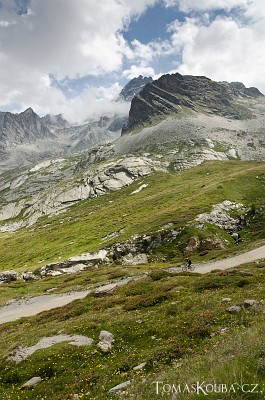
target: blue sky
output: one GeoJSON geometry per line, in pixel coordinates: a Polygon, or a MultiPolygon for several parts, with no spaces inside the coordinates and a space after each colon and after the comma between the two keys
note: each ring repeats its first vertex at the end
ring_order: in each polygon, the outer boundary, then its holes
{"type": "MultiPolygon", "coordinates": [[[[255,86],[265,93],[265,80],[264,76],[265,64],[265,15],[264,0],[133,0],[50,0],[0,0],[0,110],[18,112],[30,106],[40,114],[62,112],[68,119],[81,121],[89,117],[96,117],[102,113],[112,113],[117,111],[113,102],[124,84],[139,74],[158,78],[161,74],[179,72],[183,74],[204,75],[215,80],[241,81],[248,86],[255,86]]],[[[124,113],[128,112],[128,105],[122,105],[124,113]]]]}
{"type": "Polygon", "coordinates": [[[132,20],[128,28],[123,31],[123,35],[126,40],[130,42],[136,39],[146,44],[153,40],[161,39],[162,40],[169,39],[170,35],[167,29],[167,25],[176,19],[184,21],[185,17],[185,13],[180,12],[177,7],[167,7],[161,2],[159,2],[153,6],[149,7],[141,16],[134,20],[132,20]]]}

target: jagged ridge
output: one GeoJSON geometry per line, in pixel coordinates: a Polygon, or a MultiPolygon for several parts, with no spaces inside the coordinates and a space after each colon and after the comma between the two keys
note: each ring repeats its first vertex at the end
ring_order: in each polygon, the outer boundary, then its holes
{"type": "Polygon", "coordinates": [[[189,75],[183,76],[178,73],[170,75],[168,74],[164,75],[157,80],[147,84],[132,100],[131,107],[127,124],[122,128],[122,134],[127,132],[138,126],[142,126],[151,121],[154,116],[164,116],[173,113],[180,113],[185,108],[195,111],[202,111],[236,119],[241,119],[251,116],[247,109],[243,107],[238,107],[235,103],[236,99],[240,97],[257,97],[264,96],[255,88],[247,88],[241,83],[237,82],[233,83],[221,82],[215,82],[208,78],[201,76],[191,76],[189,75]]]}

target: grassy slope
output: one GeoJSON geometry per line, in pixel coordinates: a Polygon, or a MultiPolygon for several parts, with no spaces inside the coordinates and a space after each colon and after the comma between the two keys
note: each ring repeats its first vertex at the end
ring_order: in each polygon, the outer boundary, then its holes
{"type": "MultiPolygon", "coordinates": [[[[2,299],[42,293],[51,288],[57,288],[54,292],[85,289],[128,276],[142,274],[148,270],[149,275],[136,283],[131,283],[111,295],[99,298],[91,294],[64,307],[42,313],[34,317],[22,319],[16,322],[0,325],[0,390],[3,399],[21,400],[52,399],[71,400],[74,394],[79,394],[79,398],[98,400],[115,399],[115,395],[107,394],[110,388],[129,379],[135,379],[135,384],[129,391],[128,398],[147,400],[151,398],[162,398],[155,394],[153,381],[160,380],[166,383],[190,383],[203,380],[211,383],[215,381],[228,384],[235,381],[264,384],[264,333],[263,307],[231,316],[226,311],[228,305],[221,300],[229,296],[232,300],[231,304],[241,303],[246,297],[264,301],[265,263],[261,263],[258,267],[254,264],[244,266],[252,271],[253,276],[208,274],[204,276],[194,275],[169,275],[161,270],[165,265],[101,267],[78,274],[45,279],[32,283],[16,282],[0,287],[2,299]],[[77,348],[64,343],[37,352],[19,365],[4,362],[11,350],[20,344],[27,346],[34,345],[40,338],[58,333],[83,334],[96,340],[92,347],[77,348]],[[115,335],[115,344],[110,354],[102,354],[96,347],[99,331],[105,328],[115,335]],[[33,376],[40,376],[45,380],[35,389],[21,392],[18,387],[33,376]],[[146,369],[141,372],[134,372],[132,368],[143,361],[147,361],[146,369]],[[148,380],[143,384],[143,377],[148,380]]],[[[119,240],[128,238],[135,233],[151,232],[167,222],[173,222],[178,226],[191,219],[200,212],[209,210],[212,204],[228,199],[260,207],[264,199],[265,167],[263,163],[224,162],[220,163],[210,162],[179,174],[156,174],[143,180],[150,186],[135,196],[124,196],[133,191],[138,185],[95,200],[87,201],[70,209],[65,215],[41,221],[36,228],[1,237],[1,252],[2,268],[11,267],[36,266],[37,259],[53,260],[60,254],[64,258],[79,252],[99,248],[101,236],[121,229],[125,229],[119,240]]],[[[264,223],[258,215],[245,234],[249,241],[264,238],[264,223]]],[[[224,399],[263,399],[262,395],[239,394],[224,399]]],[[[193,397],[185,394],[184,399],[193,397]]],[[[213,399],[221,397],[210,395],[213,399]]]]}
{"type": "MultiPolygon", "coordinates": [[[[233,201],[241,202],[249,206],[254,204],[257,209],[264,201],[265,167],[264,163],[230,161],[232,162],[207,162],[195,168],[179,173],[156,173],[140,180],[149,186],[134,196],[129,194],[139,186],[139,182],[118,192],[96,199],[85,201],[68,209],[64,214],[51,218],[44,218],[32,228],[14,233],[0,235],[0,257],[1,261],[0,270],[5,270],[9,268],[20,270],[32,269],[49,262],[67,258],[82,252],[96,250],[116,241],[122,241],[128,239],[135,234],[152,233],[168,222],[173,222],[176,227],[180,226],[193,219],[198,213],[209,211],[212,205],[227,199],[233,201]],[[103,236],[122,230],[118,239],[102,241],[103,236]]],[[[264,237],[264,225],[257,220],[256,239],[264,237]]]]}
{"type": "MultiPolygon", "coordinates": [[[[246,266],[254,276],[208,274],[204,276],[194,275],[170,275],[162,271],[161,267],[153,266],[150,274],[136,283],[131,283],[112,294],[105,297],[96,297],[92,294],[67,306],[42,313],[36,316],[0,326],[0,369],[2,398],[16,400],[35,399],[64,400],[72,399],[74,394],[79,394],[80,398],[104,400],[119,398],[108,393],[110,388],[120,383],[131,379],[135,380],[134,386],[130,388],[128,398],[145,400],[162,397],[156,396],[153,382],[192,384],[198,380],[210,383],[265,383],[264,336],[263,306],[232,316],[225,311],[228,305],[242,303],[244,299],[253,298],[262,302],[264,298],[265,270],[265,262],[257,267],[254,263],[246,266]],[[83,334],[96,340],[93,346],[78,348],[62,343],[45,350],[40,350],[20,364],[6,363],[5,360],[11,350],[20,344],[31,346],[44,336],[59,334],[83,334]],[[99,333],[103,328],[115,334],[115,344],[110,354],[103,354],[96,347],[99,333]],[[18,387],[33,376],[40,376],[45,380],[35,389],[21,392],[18,387]],[[133,367],[145,361],[147,365],[142,372],[134,372],[133,367]],[[231,303],[225,303],[221,299],[231,297],[231,303]]],[[[110,270],[105,266],[102,271],[90,271],[69,277],[51,278],[42,280],[42,286],[54,284],[64,289],[82,283],[86,288],[93,283],[98,284],[114,277],[138,274],[149,267],[117,267],[110,270]]],[[[262,395],[251,396],[240,393],[224,399],[263,399],[262,395]]],[[[18,283],[15,283],[8,290],[18,290],[18,283]]],[[[179,399],[193,398],[187,394],[179,399]]],[[[33,287],[38,283],[24,284],[33,287]]],[[[212,396],[214,400],[220,395],[212,396]]],[[[126,394],[120,398],[127,398],[126,394]]],[[[172,398],[166,394],[165,398],[172,398]]]]}

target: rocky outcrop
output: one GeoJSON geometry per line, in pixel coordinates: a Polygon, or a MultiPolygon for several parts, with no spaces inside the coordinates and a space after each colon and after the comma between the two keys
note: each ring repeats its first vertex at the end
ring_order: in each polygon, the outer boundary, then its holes
{"type": "Polygon", "coordinates": [[[113,334],[107,331],[102,330],[100,333],[99,337],[99,341],[97,346],[103,353],[107,353],[111,351],[112,348],[115,341],[113,334]]]}
{"type": "Polygon", "coordinates": [[[42,378],[40,377],[34,377],[32,378],[23,384],[20,388],[20,390],[25,390],[23,389],[35,387],[40,383],[42,382],[42,378]]]}
{"type": "MultiPolygon", "coordinates": [[[[0,210],[0,222],[8,219],[20,216],[19,220],[11,222],[0,227],[0,231],[12,231],[24,226],[28,226],[33,224],[41,217],[45,215],[56,215],[75,203],[85,199],[98,197],[121,189],[131,184],[141,177],[150,175],[153,171],[166,171],[168,163],[146,157],[130,157],[123,157],[118,160],[118,163],[114,161],[102,163],[96,170],[92,167],[83,172],[82,176],[65,182],[60,182],[55,186],[33,196],[30,201],[23,199],[23,200],[11,202],[0,210]]],[[[86,162],[84,160],[79,168],[85,168],[86,162]]],[[[32,168],[29,172],[35,172],[32,168]]],[[[93,161],[87,160],[88,164],[93,161]]],[[[29,179],[28,183],[32,182],[29,179]]]]}
{"type": "Polygon", "coordinates": [[[0,131],[0,142],[6,146],[11,147],[17,144],[27,144],[34,143],[38,139],[50,138],[54,138],[53,134],[47,127],[43,122],[39,116],[31,109],[33,108],[29,108],[23,112],[19,114],[13,114],[9,112],[5,113],[0,131]]]}
{"type": "Polygon", "coordinates": [[[153,81],[152,77],[143,77],[141,74],[138,78],[134,78],[127,83],[120,93],[118,98],[117,101],[122,101],[120,100],[127,101],[131,101],[135,95],[139,93],[144,87],[147,83],[149,83],[153,81]]]}
{"type": "Polygon", "coordinates": [[[17,348],[11,353],[7,359],[7,361],[13,361],[19,363],[34,354],[37,350],[44,349],[48,348],[58,343],[67,342],[72,345],[77,346],[91,346],[94,340],[86,336],[78,335],[70,335],[62,334],[54,336],[46,337],[39,340],[34,346],[28,347],[21,346],[17,348]]]}
{"type": "Polygon", "coordinates": [[[129,380],[129,381],[124,382],[115,386],[116,387],[112,387],[109,391],[109,393],[118,393],[125,390],[126,389],[132,384],[133,380],[129,380]]]}
{"type": "Polygon", "coordinates": [[[244,310],[254,309],[258,307],[259,307],[260,303],[255,300],[251,299],[246,299],[242,304],[236,305],[229,307],[226,311],[231,314],[235,314],[239,313],[244,310]]]}
{"type": "Polygon", "coordinates": [[[132,100],[131,107],[127,124],[122,128],[122,135],[136,127],[141,127],[151,122],[153,117],[160,116],[164,117],[170,114],[180,114],[185,109],[193,111],[210,113],[235,119],[250,118],[251,114],[246,107],[238,107],[235,100],[244,96],[257,98],[263,96],[257,89],[253,88],[247,89],[243,84],[239,83],[230,84],[226,82],[216,82],[202,76],[181,75],[177,73],[172,75],[167,74],[160,77],[159,79],[147,84],[132,100]]]}
{"type": "Polygon", "coordinates": [[[231,234],[232,238],[237,242],[239,239],[239,232],[246,224],[246,215],[250,209],[241,204],[237,203],[226,200],[221,203],[217,204],[212,207],[212,212],[208,213],[201,214],[196,217],[196,221],[203,222],[201,223],[207,222],[215,225],[226,231],[231,234]],[[234,212],[235,216],[230,215],[234,212]]]}
{"type": "Polygon", "coordinates": [[[19,275],[16,271],[10,270],[12,271],[6,271],[0,274],[0,285],[4,283],[7,283],[18,280],[19,279],[19,275]]]}

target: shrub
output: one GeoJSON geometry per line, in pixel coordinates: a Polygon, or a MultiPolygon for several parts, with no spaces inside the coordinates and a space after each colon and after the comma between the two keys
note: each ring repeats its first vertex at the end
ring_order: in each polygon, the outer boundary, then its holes
{"type": "Polygon", "coordinates": [[[108,274],[110,279],[116,279],[121,278],[127,276],[126,272],[121,271],[117,270],[119,271],[115,271],[111,272],[108,274]]]}
{"type": "Polygon", "coordinates": [[[170,273],[164,270],[159,270],[155,269],[157,270],[153,270],[149,273],[149,277],[154,281],[157,281],[167,277],[171,274],[170,273]]]}
{"type": "Polygon", "coordinates": [[[227,286],[235,285],[239,287],[242,287],[248,284],[249,282],[248,280],[238,276],[234,275],[221,276],[209,275],[210,276],[205,276],[195,282],[193,286],[196,291],[201,292],[205,290],[212,290],[219,289],[223,288],[227,286]]]}
{"type": "Polygon", "coordinates": [[[94,305],[94,309],[97,310],[105,309],[114,307],[115,306],[123,303],[124,301],[123,299],[118,296],[114,296],[116,295],[106,298],[101,298],[96,301],[94,305]]]}
{"type": "Polygon", "coordinates": [[[165,344],[160,347],[156,348],[156,349],[150,356],[147,360],[147,363],[145,369],[151,369],[158,363],[168,364],[172,363],[172,361],[182,358],[184,355],[184,351],[180,346],[177,339],[173,338],[168,340],[165,344]]]}
{"type": "Polygon", "coordinates": [[[146,293],[141,295],[140,295],[130,298],[125,302],[124,306],[125,310],[129,311],[147,307],[155,306],[157,304],[161,303],[171,297],[169,293],[146,293]]]}
{"type": "Polygon", "coordinates": [[[201,324],[203,325],[198,325],[190,329],[187,333],[190,337],[200,339],[201,339],[212,336],[211,335],[211,330],[209,326],[205,325],[201,324]]]}
{"type": "Polygon", "coordinates": [[[265,374],[265,360],[264,358],[260,358],[258,361],[257,370],[257,374],[260,375],[264,376],[265,374]]]}
{"type": "Polygon", "coordinates": [[[265,360],[265,343],[262,343],[260,349],[259,354],[260,358],[264,358],[265,360]]]}
{"type": "MultiPolygon", "coordinates": [[[[139,295],[144,294],[147,292],[154,291],[154,287],[148,282],[145,279],[144,281],[138,282],[133,282],[127,285],[125,289],[125,295],[128,296],[135,296],[139,295]]],[[[122,292],[124,290],[123,288],[122,292]]]]}
{"type": "Polygon", "coordinates": [[[249,280],[245,279],[241,279],[243,278],[239,279],[238,280],[235,284],[237,287],[243,287],[250,284],[251,282],[249,280]]]}
{"type": "Polygon", "coordinates": [[[11,384],[16,384],[20,382],[20,379],[17,371],[11,368],[5,369],[7,370],[2,371],[1,376],[1,381],[2,383],[11,384]]]}

